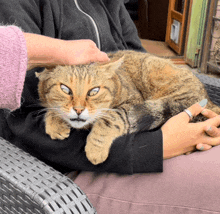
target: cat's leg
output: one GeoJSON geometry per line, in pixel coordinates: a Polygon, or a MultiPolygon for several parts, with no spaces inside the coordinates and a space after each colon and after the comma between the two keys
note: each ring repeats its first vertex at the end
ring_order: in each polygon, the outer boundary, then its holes
{"type": "Polygon", "coordinates": [[[87,141],[85,149],[86,155],[88,159],[92,164],[96,165],[102,163],[107,159],[109,154],[110,148],[114,140],[124,134],[126,134],[129,129],[129,126],[127,121],[126,114],[123,110],[116,111],[112,111],[110,110],[108,111],[107,111],[104,117],[97,120],[94,124],[90,133],[87,138],[87,141]]]}
{"type": "Polygon", "coordinates": [[[52,138],[50,139],[57,139],[62,140],[69,137],[70,132],[71,128],[70,127],[63,119],[58,116],[56,112],[49,110],[48,110],[45,116],[45,130],[47,134],[52,138]]]}

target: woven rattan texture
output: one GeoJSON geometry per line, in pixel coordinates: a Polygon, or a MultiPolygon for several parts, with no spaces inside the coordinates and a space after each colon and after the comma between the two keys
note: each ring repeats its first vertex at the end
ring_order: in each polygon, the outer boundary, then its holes
{"type": "Polygon", "coordinates": [[[87,198],[87,197],[77,185],[68,178],[35,158],[26,153],[4,140],[0,138],[0,214],[42,214],[47,213],[60,214],[97,213],[87,198]]]}
{"type": "Polygon", "coordinates": [[[220,106],[220,79],[208,76],[206,75],[199,74],[195,75],[201,80],[199,81],[203,82],[212,101],[219,106],[220,106]]]}

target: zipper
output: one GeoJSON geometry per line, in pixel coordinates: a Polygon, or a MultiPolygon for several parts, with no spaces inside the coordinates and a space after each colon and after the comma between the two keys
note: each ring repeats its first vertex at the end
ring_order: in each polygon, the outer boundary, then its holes
{"type": "Polygon", "coordinates": [[[94,27],[96,34],[97,42],[98,44],[97,45],[100,50],[101,50],[101,46],[100,37],[99,33],[98,28],[93,18],[82,10],[79,5],[77,1],[78,0],[74,0],[75,2],[75,4],[78,10],[88,17],[91,21],[94,27]]]}

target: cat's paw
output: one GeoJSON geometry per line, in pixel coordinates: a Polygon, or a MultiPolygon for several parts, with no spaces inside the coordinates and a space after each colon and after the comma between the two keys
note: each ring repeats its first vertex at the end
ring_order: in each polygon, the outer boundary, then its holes
{"type": "Polygon", "coordinates": [[[57,127],[57,125],[53,125],[49,126],[46,126],[46,133],[52,138],[50,139],[56,140],[54,139],[63,140],[69,137],[70,133],[70,129],[71,131],[70,127],[66,126],[61,126],[57,127]]]}
{"type": "Polygon", "coordinates": [[[93,141],[95,140],[91,138],[90,139],[88,135],[87,142],[85,149],[86,155],[88,159],[93,165],[97,165],[102,163],[108,158],[109,152],[109,146],[102,144],[104,145],[100,145],[100,141],[97,145],[97,142],[93,141]]]}

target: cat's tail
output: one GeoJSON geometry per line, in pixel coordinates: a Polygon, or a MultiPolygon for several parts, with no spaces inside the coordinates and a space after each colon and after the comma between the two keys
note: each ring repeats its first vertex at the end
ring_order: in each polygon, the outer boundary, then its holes
{"type": "Polygon", "coordinates": [[[185,109],[185,106],[184,106],[180,103],[175,102],[170,99],[158,99],[156,100],[147,100],[142,104],[140,104],[134,107],[132,111],[132,115],[136,114],[135,115],[137,119],[137,122],[138,130],[152,130],[160,127],[168,120],[173,116],[176,115],[185,109]]]}
{"type": "MultiPolygon", "coordinates": [[[[192,104],[188,103],[180,102],[173,101],[172,99],[168,99],[163,99],[151,100],[147,100],[142,104],[140,104],[134,107],[132,111],[132,115],[135,115],[137,123],[136,126],[136,130],[151,130],[159,128],[165,123],[172,117],[178,114],[186,109],[192,104]]],[[[220,107],[216,105],[209,100],[209,101],[206,106],[206,108],[211,110],[215,112],[216,114],[220,115],[220,107]]],[[[199,115],[193,118],[192,122],[195,122],[204,121],[208,119],[201,114],[199,114],[199,115]]]]}

